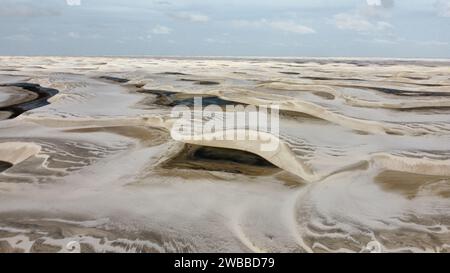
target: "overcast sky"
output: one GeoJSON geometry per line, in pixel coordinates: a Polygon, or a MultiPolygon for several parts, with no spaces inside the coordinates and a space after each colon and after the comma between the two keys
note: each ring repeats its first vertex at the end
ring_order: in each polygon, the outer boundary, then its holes
{"type": "Polygon", "coordinates": [[[350,56],[385,57],[427,57],[450,58],[450,0],[132,0],[0,0],[0,55],[157,55],[200,56],[350,56]]]}

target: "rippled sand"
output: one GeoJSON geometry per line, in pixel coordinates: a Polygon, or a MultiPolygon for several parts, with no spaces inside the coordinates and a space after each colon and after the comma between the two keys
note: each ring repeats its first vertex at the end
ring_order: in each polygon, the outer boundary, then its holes
{"type": "Polygon", "coordinates": [[[234,59],[212,60],[208,59],[0,57],[0,252],[67,252],[71,241],[78,241],[83,252],[362,252],[370,242],[377,241],[385,252],[450,252],[450,61],[313,59],[309,60],[234,59]],[[205,104],[281,105],[280,148],[274,153],[263,152],[247,141],[194,141],[183,143],[172,139],[169,132],[175,121],[170,116],[171,106],[192,104],[194,96],[202,96],[205,104]]]}

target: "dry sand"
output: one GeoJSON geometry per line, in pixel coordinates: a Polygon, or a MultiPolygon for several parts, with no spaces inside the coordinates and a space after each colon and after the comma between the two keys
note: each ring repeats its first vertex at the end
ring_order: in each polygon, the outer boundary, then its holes
{"type": "Polygon", "coordinates": [[[450,61],[351,60],[316,60],[125,58],[0,57],[0,138],[0,252],[69,252],[73,241],[78,242],[74,251],[91,252],[280,252],[360,252],[372,241],[377,240],[385,252],[450,252],[450,61]],[[259,149],[259,143],[250,141],[175,141],[168,133],[176,120],[170,117],[171,107],[180,104],[191,107],[195,96],[202,96],[206,105],[279,105],[281,110],[280,135],[269,135],[282,143],[276,151],[269,152],[259,149]],[[40,94],[17,86],[18,82],[58,91],[34,103],[40,94]],[[18,116],[11,115],[11,107],[26,104],[18,116]]]}

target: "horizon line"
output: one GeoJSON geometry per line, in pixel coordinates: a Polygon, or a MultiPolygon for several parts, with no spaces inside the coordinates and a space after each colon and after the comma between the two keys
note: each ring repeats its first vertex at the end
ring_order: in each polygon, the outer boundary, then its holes
{"type": "Polygon", "coordinates": [[[0,57],[62,57],[83,58],[81,57],[90,58],[178,58],[193,59],[197,58],[210,59],[265,59],[269,60],[272,59],[289,60],[302,59],[306,60],[310,59],[325,60],[357,60],[387,60],[420,61],[427,61],[450,62],[450,58],[434,57],[380,57],[358,56],[263,56],[241,55],[237,56],[227,55],[118,55],[55,55],[47,54],[13,55],[4,55],[0,54],[0,57]]]}

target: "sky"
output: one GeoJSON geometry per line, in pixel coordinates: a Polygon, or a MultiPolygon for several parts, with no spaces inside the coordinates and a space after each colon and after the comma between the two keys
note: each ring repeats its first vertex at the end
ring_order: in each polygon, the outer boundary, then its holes
{"type": "Polygon", "coordinates": [[[136,55],[167,56],[263,56],[286,57],[385,57],[408,58],[450,58],[450,0],[132,0],[0,0],[0,55],[47,55],[94,56],[117,55],[123,56],[136,55]]]}

